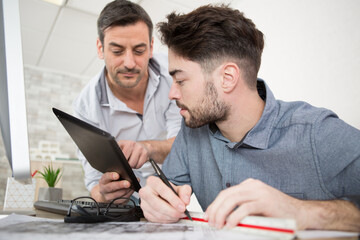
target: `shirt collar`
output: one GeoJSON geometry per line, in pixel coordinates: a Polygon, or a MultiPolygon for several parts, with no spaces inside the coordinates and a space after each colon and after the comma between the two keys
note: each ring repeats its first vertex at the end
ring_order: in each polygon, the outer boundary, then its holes
{"type": "Polygon", "coordinates": [[[263,111],[262,115],[260,119],[257,123],[248,133],[243,141],[243,144],[256,148],[263,149],[267,149],[269,142],[270,137],[274,123],[276,119],[276,115],[277,107],[276,100],[272,92],[266,83],[262,79],[258,79],[258,90],[259,94],[265,91],[265,107],[263,111]]]}
{"type": "Polygon", "coordinates": [[[148,70],[149,72],[149,80],[147,89],[146,94],[147,95],[146,98],[149,99],[155,92],[160,82],[160,67],[157,62],[153,59],[150,59],[149,64],[148,70]]]}
{"type": "Polygon", "coordinates": [[[276,100],[273,94],[270,89],[267,85],[262,79],[258,79],[257,85],[257,89],[259,94],[261,98],[265,100],[265,106],[262,115],[260,119],[257,123],[244,137],[240,142],[231,142],[223,136],[215,124],[213,123],[209,125],[209,129],[213,135],[215,137],[223,141],[228,142],[228,146],[231,148],[246,147],[251,147],[261,149],[266,149],[268,146],[271,132],[276,116],[275,112],[276,110],[276,100]]]}
{"type": "Polygon", "coordinates": [[[100,76],[99,86],[100,90],[100,104],[103,105],[108,105],[109,103],[109,101],[106,88],[107,84],[106,80],[106,76],[105,71],[106,73],[106,68],[104,67],[100,76]]]}

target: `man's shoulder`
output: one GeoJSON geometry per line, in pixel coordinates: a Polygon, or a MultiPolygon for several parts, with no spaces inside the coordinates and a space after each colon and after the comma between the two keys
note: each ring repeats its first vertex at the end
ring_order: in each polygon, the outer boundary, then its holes
{"type": "Polygon", "coordinates": [[[330,117],[333,118],[339,118],[335,113],[328,109],[314,106],[306,102],[301,101],[287,102],[282,101],[278,100],[277,103],[279,107],[278,118],[278,122],[277,127],[287,127],[291,125],[299,124],[303,125],[310,124],[315,124],[323,119],[330,117]]]}
{"type": "Polygon", "coordinates": [[[159,75],[163,75],[170,76],[169,73],[169,66],[168,55],[165,53],[154,53],[152,58],[151,58],[149,62],[149,66],[155,73],[159,75]]]}
{"type": "Polygon", "coordinates": [[[163,53],[157,53],[153,55],[149,62],[149,67],[155,74],[160,76],[160,79],[163,79],[167,81],[165,82],[171,83],[172,79],[170,75],[169,76],[168,63],[168,58],[167,54],[163,53]]]}
{"type": "Polygon", "coordinates": [[[102,70],[87,83],[80,93],[75,99],[73,102],[73,108],[76,113],[86,118],[88,118],[87,114],[94,111],[89,111],[87,110],[91,109],[95,110],[99,104],[99,97],[100,91],[99,86],[100,76],[103,70],[102,70]]]}
{"type": "Polygon", "coordinates": [[[150,63],[154,64],[157,69],[162,72],[162,71],[166,71],[168,74],[168,55],[166,53],[162,53],[161,52],[157,53],[154,53],[152,58],[151,59],[150,63]]]}

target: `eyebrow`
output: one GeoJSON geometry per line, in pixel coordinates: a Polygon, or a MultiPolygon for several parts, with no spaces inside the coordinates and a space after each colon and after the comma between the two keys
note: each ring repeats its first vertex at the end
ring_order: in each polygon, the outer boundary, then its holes
{"type": "Polygon", "coordinates": [[[170,76],[173,76],[180,72],[182,72],[182,70],[176,69],[175,70],[169,71],[170,76]]]}
{"type": "MultiPolygon", "coordinates": [[[[123,48],[125,47],[121,45],[114,42],[110,42],[109,45],[117,47],[123,48]]],[[[137,45],[136,44],[134,48],[143,47],[147,47],[147,44],[145,43],[141,43],[137,45]]]]}

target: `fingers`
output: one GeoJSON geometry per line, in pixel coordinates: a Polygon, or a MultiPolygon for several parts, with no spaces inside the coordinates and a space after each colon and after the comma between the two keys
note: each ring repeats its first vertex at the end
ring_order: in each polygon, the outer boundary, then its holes
{"type": "Polygon", "coordinates": [[[141,202],[141,207],[143,211],[144,215],[147,220],[151,222],[166,223],[172,223],[177,221],[181,218],[185,217],[185,213],[177,211],[167,202],[161,198],[157,198],[156,201],[152,202],[144,201],[144,194],[146,195],[146,193],[144,193],[141,197],[142,201],[141,202]]]}
{"type": "Polygon", "coordinates": [[[236,227],[239,222],[245,217],[249,215],[261,214],[262,210],[261,209],[262,207],[259,208],[258,203],[256,202],[250,202],[243,204],[230,214],[226,220],[226,224],[225,227],[230,229],[236,227]]]}
{"type": "Polygon", "coordinates": [[[126,140],[120,140],[118,143],[130,165],[133,168],[140,168],[149,158],[149,152],[145,145],[139,142],[137,142],[126,140]]]}
{"type": "Polygon", "coordinates": [[[174,186],[173,184],[174,189],[176,190],[178,194],[180,199],[184,202],[185,205],[188,205],[190,202],[190,200],[192,192],[192,188],[188,185],[178,186],[174,186]]]}
{"type": "MultiPolygon", "coordinates": [[[[108,202],[114,200],[115,198],[129,198],[133,193],[135,191],[129,188],[128,188],[126,189],[120,189],[113,192],[101,192],[107,203],[108,202]]],[[[124,200],[119,199],[119,200],[115,202],[119,203],[117,202],[124,202],[128,200],[124,199],[124,200]]]]}
{"type": "Polygon", "coordinates": [[[118,194],[116,195],[115,195],[111,198],[112,200],[118,198],[114,203],[116,204],[120,204],[128,202],[130,198],[134,191],[130,189],[129,189],[127,194],[126,192],[124,196],[123,194],[119,192],[121,191],[115,192],[118,194]]]}
{"type": "Polygon", "coordinates": [[[133,168],[137,169],[141,167],[145,162],[149,160],[148,154],[147,151],[143,149],[140,145],[137,145],[136,149],[135,147],[134,149],[130,156],[129,160],[128,158],[129,164],[132,168],[133,168]]]}
{"type": "MultiPolygon", "coordinates": [[[[152,177],[151,179],[150,176],[147,182],[153,186],[154,192],[155,192],[175,209],[178,211],[183,212],[185,211],[185,205],[183,201],[167,186],[160,179],[156,177],[152,177]]],[[[173,188],[177,191],[178,191],[179,187],[174,185],[173,184],[173,188]]]]}
{"type": "Polygon", "coordinates": [[[110,201],[116,198],[121,197],[130,197],[134,190],[130,189],[131,185],[129,181],[125,180],[117,181],[120,177],[118,173],[114,172],[107,172],[109,173],[104,173],[99,181],[99,192],[103,197],[106,201],[110,201]]]}
{"type": "MultiPolygon", "coordinates": [[[[185,203],[167,186],[157,177],[150,176],[147,180],[146,186],[140,189],[139,193],[141,200],[141,207],[144,213],[144,215],[149,221],[156,222],[164,223],[175,222],[181,218],[185,217],[184,210],[185,212],[185,203]]],[[[174,190],[180,190],[180,187],[174,186],[174,190]]]]}
{"type": "Polygon", "coordinates": [[[210,206],[207,208],[206,213],[206,218],[208,221],[210,226],[211,226],[215,227],[219,229],[223,227],[225,225],[226,219],[230,213],[234,210],[234,208],[244,202],[245,200],[242,194],[237,191],[239,191],[236,187],[232,187],[222,191],[210,206]]]}
{"type": "Polygon", "coordinates": [[[108,172],[104,173],[99,181],[99,184],[106,184],[113,181],[118,180],[120,177],[118,173],[114,172],[108,172]]]}
{"type": "Polygon", "coordinates": [[[262,199],[267,197],[263,189],[268,187],[270,187],[257,180],[249,179],[235,186],[222,191],[217,197],[211,205],[206,209],[205,219],[208,220],[210,226],[213,226],[220,229],[226,225],[228,227],[235,227],[246,215],[261,214],[265,213],[263,209],[265,205],[262,199]]]}
{"type": "Polygon", "coordinates": [[[125,188],[129,188],[131,185],[129,181],[126,180],[116,181],[119,180],[120,176],[118,173],[114,172],[106,172],[108,173],[104,173],[99,181],[100,188],[101,188],[106,192],[113,192],[119,189],[125,188]]]}

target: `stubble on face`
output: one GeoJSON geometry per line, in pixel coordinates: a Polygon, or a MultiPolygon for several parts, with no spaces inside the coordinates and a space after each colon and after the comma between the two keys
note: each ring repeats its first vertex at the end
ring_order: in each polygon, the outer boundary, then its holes
{"type": "Polygon", "coordinates": [[[189,118],[185,118],[185,123],[187,127],[193,128],[197,128],[203,126],[207,124],[226,120],[228,115],[229,106],[222,101],[218,99],[218,95],[215,87],[212,81],[208,79],[205,83],[204,93],[201,99],[195,104],[193,108],[190,109],[185,105],[176,100],[177,107],[187,110],[189,114],[189,118]]]}
{"type": "Polygon", "coordinates": [[[137,86],[141,80],[144,75],[145,74],[142,74],[140,69],[129,69],[125,67],[126,68],[121,68],[117,70],[116,71],[114,75],[113,73],[112,79],[114,79],[115,83],[119,86],[123,88],[133,88],[137,86]],[[121,78],[120,76],[124,74],[138,74],[138,75],[135,81],[127,81],[131,79],[131,77],[128,78],[124,77],[126,79],[121,80],[121,78]]]}

